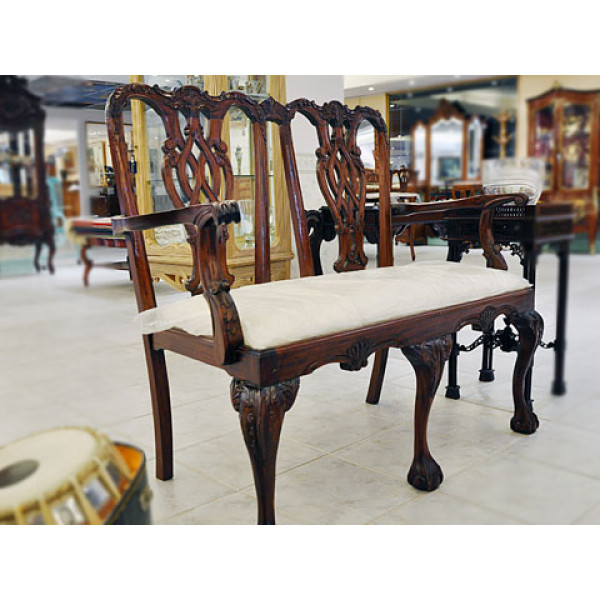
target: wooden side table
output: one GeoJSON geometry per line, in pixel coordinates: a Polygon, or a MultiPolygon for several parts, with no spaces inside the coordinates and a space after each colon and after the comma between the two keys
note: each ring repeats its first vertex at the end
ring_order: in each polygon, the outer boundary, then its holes
{"type": "Polygon", "coordinates": [[[87,253],[90,247],[126,248],[126,242],[124,237],[113,235],[112,230],[111,218],[78,218],[72,219],[68,222],[68,234],[71,240],[80,245],[80,256],[84,266],[83,282],[86,287],[89,285],[89,275],[92,267],[98,267],[129,271],[129,264],[127,259],[123,261],[117,261],[95,264],[89,257],[87,253]]]}

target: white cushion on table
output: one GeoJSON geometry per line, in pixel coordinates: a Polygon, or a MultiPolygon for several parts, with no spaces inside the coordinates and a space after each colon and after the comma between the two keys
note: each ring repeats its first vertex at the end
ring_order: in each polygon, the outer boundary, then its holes
{"type": "MultiPolygon", "coordinates": [[[[271,348],[311,338],[357,328],[528,288],[530,284],[520,276],[504,271],[460,263],[429,261],[400,266],[287,280],[247,286],[230,291],[239,313],[246,346],[256,349],[271,348]]],[[[213,336],[211,319],[207,301],[201,296],[194,296],[142,312],[137,317],[143,333],[149,334],[177,327],[193,335],[213,336]]]]}

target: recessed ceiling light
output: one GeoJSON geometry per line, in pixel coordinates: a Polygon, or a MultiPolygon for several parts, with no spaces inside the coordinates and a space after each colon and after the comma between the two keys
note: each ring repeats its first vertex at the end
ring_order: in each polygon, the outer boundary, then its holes
{"type": "Polygon", "coordinates": [[[375,88],[373,86],[369,86],[371,87],[368,87],[368,91],[374,91],[375,88]]]}
{"type": "Polygon", "coordinates": [[[415,85],[415,81],[416,80],[412,79],[408,81],[408,83],[410,86],[414,86],[415,85]]]}

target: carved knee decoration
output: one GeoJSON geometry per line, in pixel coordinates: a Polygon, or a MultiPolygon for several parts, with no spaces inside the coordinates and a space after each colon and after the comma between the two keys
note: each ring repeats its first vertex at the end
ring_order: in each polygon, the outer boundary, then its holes
{"type": "Polygon", "coordinates": [[[427,441],[427,427],[429,415],[434,396],[439,386],[445,363],[449,357],[453,347],[452,336],[446,335],[441,338],[402,348],[402,351],[411,363],[415,371],[417,383],[415,412],[414,455],[413,462],[408,474],[408,482],[419,490],[430,491],[438,488],[444,478],[440,467],[430,454],[427,441]]]}
{"type": "Polygon", "coordinates": [[[246,382],[233,378],[231,385],[231,397],[234,408],[239,414],[242,431],[252,465],[258,502],[258,524],[275,524],[274,503],[275,473],[277,452],[284,413],[293,406],[299,387],[299,378],[262,388],[257,388],[246,382]]]}

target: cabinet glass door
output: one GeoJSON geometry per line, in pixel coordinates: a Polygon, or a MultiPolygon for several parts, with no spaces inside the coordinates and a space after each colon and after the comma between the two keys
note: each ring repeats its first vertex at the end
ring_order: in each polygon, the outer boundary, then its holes
{"type": "MultiPolygon", "coordinates": [[[[234,184],[233,197],[239,204],[242,218],[240,223],[233,226],[233,238],[238,250],[254,250],[254,206],[255,196],[254,139],[251,123],[242,110],[233,107],[229,115],[229,150],[234,176],[234,184]]],[[[227,91],[238,91],[252,97],[255,101],[260,102],[269,97],[270,87],[270,78],[265,75],[229,75],[227,79],[227,91]]],[[[269,177],[270,213],[270,229],[271,245],[275,245],[277,240],[277,231],[275,213],[276,209],[275,204],[274,175],[272,145],[272,126],[268,123],[267,130],[267,142],[269,177]]]]}
{"type": "MultiPolygon", "coordinates": [[[[146,184],[150,194],[153,212],[173,209],[162,178],[161,172],[164,155],[162,147],[166,134],[163,122],[156,112],[148,105],[144,103],[145,136],[147,151],[147,168],[142,170],[147,174],[146,184]]],[[[145,76],[144,82],[149,85],[157,85],[163,89],[170,91],[178,87],[189,84],[204,89],[203,76],[167,75],[159,75],[155,76],[145,76]]],[[[186,242],[186,235],[183,225],[173,225],[155,229],[153,233],[154,241],[161,246],[168,246],[172,244],[182,244],[186,242]]],[[[174,181],[181,198],[185,198],[175,177],[174,181]]],[[[180,114],[180,126],[185,128],[185,118],[180,114]]],[[[201,123],[204,128],[206,124],[205,117],[201,115],[201,123]]]]}
{"type": "Polygon", "coordinates": [[[423,124],[418,124],[414,130],[414,164],[412,168],[417,172],[417,180],[420,184],[426,181],[426,128],[423,124]]]}
{"type": "Polygon", "coordinates": [[[533,153],[534,157],[544,159],[546,167],[545,167],[544,190],[548,190],[552,189],[553,175],[554,147],[554,126],[555,124],[554,105],[549,105],[542,108],[534,113],[534,146],[533,153]]]}
{"type": "Polygon", "coordinates": [[[591,119],[592,110],[589,104],[566,102],[563,107],[560,125],[560,149],[561,153],[560,188],[566,190],[586,189],[589,187],[590,165],[591,119]]]}
{"type": "Polygon", "coordinates": [[[16,197],[29,198],[37,198],[37,181],[33,148],[35,144],[33,130],[25,130],[20,132],[0,132],[0,198],[16,197]]]}

